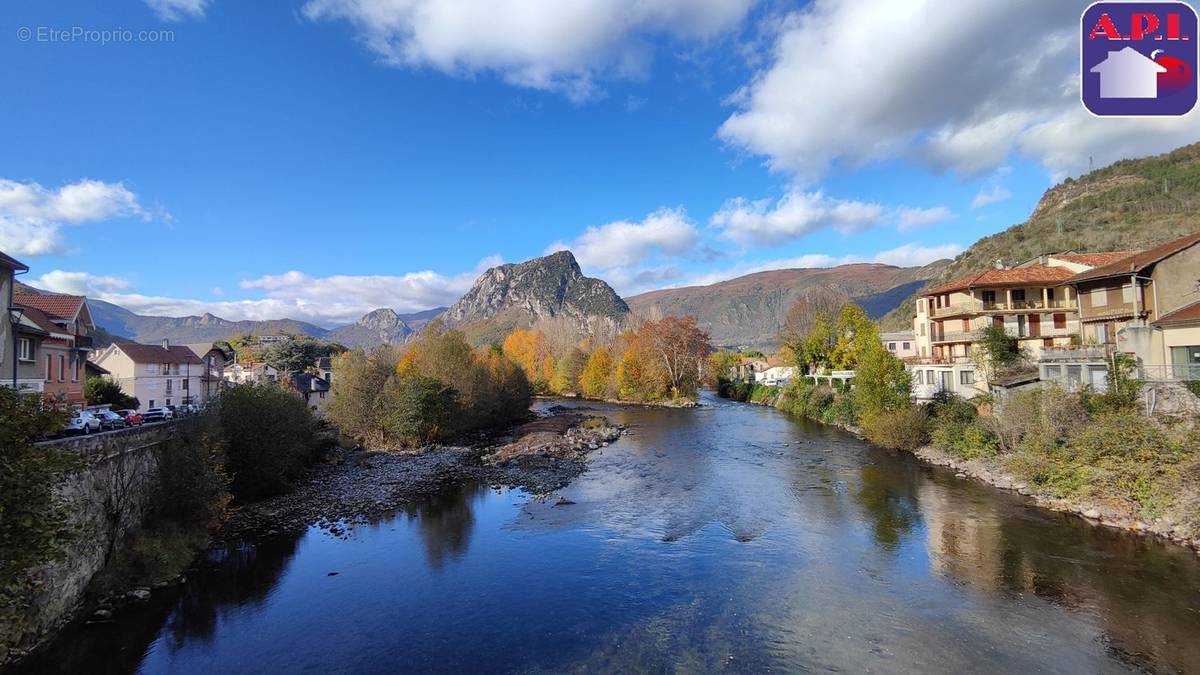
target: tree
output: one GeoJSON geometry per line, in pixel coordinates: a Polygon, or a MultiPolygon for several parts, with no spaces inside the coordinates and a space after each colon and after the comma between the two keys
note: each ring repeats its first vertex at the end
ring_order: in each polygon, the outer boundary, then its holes
{"type": "MultiPolygon", "coordinates": [[[[828,322],[829,318],[836,315],[839,309],[850,300],[845,293],[828,287],[820,287],[806,290],[789,308],[783,325],[780,331],[780,342],[799,357],[805,354],[802,346],[808,336],[813,333],[820,321],[828,322]]],[[[797,365],[808,365],[801,363],[797,365]]]]}
{"type": "Polygon", "coordinates": [[[634,342],[635,346],[646,350],[649,356],[647,364],[661,369],[672,398],[694,395],[701,379],[701,365],[711,350],[708,334],[697,327],[695,316],[682,317],[666,317],[658,321],[645,322],[638,330],[634,342]]]}
{"type": "Polygon", "coordinates": [[[89,405],[110,405],[114,410],[137,409],[141,406],[138,399],[124,393],[119,383],[98,377],[91,377],[86,380],[84,388],[84,396],[89,405]]]}
{"type": "Polygon", "coordinates": [[[228,471],[234,496],[243,502],[284,493],[290,490],[309,462],[314,458],[317,449],[315,438],[316,423],[304,400],[283,388],[269,384],[247,383],[226,388],[216,400],[228,471]]]}
{"type": "Polygon", "coordinates": [[[326,357],[345,351],[344,347],[335,343],[326,342],[305,336],[299,336],[295,338],[274,343],[266,351],[262,359],[268,364],[277,369],[284,374],[303,372],[313,367],[318,358],[326,357]]]}
{"type": "Polygon", "coordinates": [[[414,373],[398,374],[390,376],[376,402],[379,424],[387,441],[396,441],[404,445],[419,445],[438,440],[452,430],[460,410],[455,392],[451,387],[435,379],[414,373]]]}
{"type": "Polygon", "coordinates": [[[507,336],[503,344],[503,352],[523,369],[534,390],[539,393],[547,393],[551,390],[550,382],[554,376],[554,361],[549,342],[545,334],[539,330],[517,329],[507,336]]]}
{"type": "Polygon", "coordinates": [[[555,373],[551,383],[551,390],[557,394],[567,394],[576,392],[579,378],[586,364],[588,356],[580,347],[573,347],[555,363],[555,373]]]}
{"type": "Polygon", "coordinates": [[[1016,338],[1008,334],[1002,326],[990,325],[983,330],[974,352],[976,364],[986,375],[989,380],[997,375],[1013,369],[1018,368],[1024,357],[1016,338]]]}
{"type": "Polygon", "coordinates": [[[610,397],[610,384],[613,372],[613,362],[611,354],[604,346],[598,346],[591,352],[579,377],[579,388],[586,397],[597,399],[603,399],[610,397]]]}
{"type": "Polygon", "coordinates": [[[708,361],[704,379],[705,383],[710,385],[715,386],[721,381],[731,379],[730,375],[733,368],[738,365],[741,357],[737,352],[725,350],[721,350],[710,355],[708,361]]]}
{"type": "Polygon", "coordinates": [[[333,366],[337,376],[333,381],[331,388],[332,398],[326,412],[326,418],[338,427],[343,434],[364,442],[382,442],[383,429],[377,424],[376,401],[389,377],[397,368],[395,353],[385,347],[368,354],[362,350],[347,352],[334,358],[333,366]]]}
{"type": "Polygon", "coordinates": [[[15,627],[23,616],[33,584],[28,571],[57,557],[72,533],[67,524],[68,508],[53,489],[65,474],[79,466],[78,459],[53,445],[39,446],[34,443],[65,424],[66,415],[51,408],[39,394],[24,394],[10,388],[0,387],[0,553],[0,646],[9,642],[11,627],[15,627]]]}
{"type": "Polygon", "coordinates": [[[842,306],[838,313],[834,331],[835,342],[829,357],[831,366],[836,369],[855,369],[860,360],[872,350],[881,346],[877,327],[862,308],[852,303],[842,306]]]}
{"type": "Polygon", "coordinates": [[[876,339],[873,344],[866,344],[858,359],[853,382],[853,392],[855,407],[861,416],[876,412],[897,410],[911,405],[910,392],[911,380],[902,362],[894,356],[876,339]]]}

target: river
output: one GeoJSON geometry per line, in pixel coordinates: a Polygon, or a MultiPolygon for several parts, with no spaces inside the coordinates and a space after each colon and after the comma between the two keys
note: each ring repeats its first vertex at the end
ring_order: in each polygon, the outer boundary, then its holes
{"type": "Polygon", "coordinates": [[[1088,524],[1075,516],[1040,510],[1021,498],[922,464],[909,455],[878,450],[840,431],[788,417],[773,409],[706,398],[701,408],[681,410],[594,405],[632,433],[594,455],[589,470],[560,493],[573,504],[534,501],[521,492],[470,484],[337,538],[320,529],[214,550],[185,585],[119,615],[113,624],[70,627],[51,648],[25,667],[28,672],[120,673],[713,671],[1104,672],[1200,670],[1200,559],[1188,550],[1088,524]]]}

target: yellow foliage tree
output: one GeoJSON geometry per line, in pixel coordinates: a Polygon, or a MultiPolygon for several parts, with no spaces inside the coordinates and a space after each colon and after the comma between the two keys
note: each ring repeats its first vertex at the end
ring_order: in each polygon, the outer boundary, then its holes
{"type": "Polygon", "coordinates": [[[584,395],[590,398],[608,398],[610,394],[610,385],[613,369],[613,359],[610,351],[601,346],[594,349],[588,357],[579,379],[580,389],[584,395]]]}

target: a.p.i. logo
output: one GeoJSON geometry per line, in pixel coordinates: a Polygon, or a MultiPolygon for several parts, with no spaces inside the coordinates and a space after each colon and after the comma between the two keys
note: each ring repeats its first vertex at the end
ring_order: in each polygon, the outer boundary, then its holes
{"type": "Polygon", "coordinates": [[[1085,107],[1097,116],[1179,116],[1188,113],[1197,104],[1197,73],[1200,39],[1196,10],[1184,2],[1128,2],[1108,0],[1091,4],[1082,15],[1081,79],[1081,97],[1085,107]]]}

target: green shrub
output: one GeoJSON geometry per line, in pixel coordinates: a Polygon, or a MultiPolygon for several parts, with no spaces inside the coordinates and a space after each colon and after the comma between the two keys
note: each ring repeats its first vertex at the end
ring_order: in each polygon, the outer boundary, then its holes
{"type": "Polygon", "coordinates": [[[854,398],[850,395],[840,393],[835,395],[833,401],[825,410],[823,415],[823,419],[826,423],[839,424],[845,426],[854,426],[858,424],[859,420],[854,398]]]}
{"type": "Polygon", "coordinates": [[[228,500],[229,479],[224,466],[226,458],[224,437],[219,427],[219,417],[214,411],[208,411],[201,417],[183,420],[177,428],[178,432],[174,438],[156,450],[158,473],[158,491],[149,520],[188,525],[197,525],[203,528],[215,526],[220,520],[228,500]]]}
{"type": "Polygon", "coordinates": [[[803,403],[801,414],[807,418],[819,421],[823,419],[824,413],[827,408],[832,405],[834,398],[834,392],[830,387],[823,385],[818,385],[811,389],[803,403]]]}
{"type": "Polygon", "coordinates": [[[229,474],[234,497],[243,502],[288,492],[318,452],[315,436],[316,422],[302,398],[272,383],[256,384],[251,383],[230,387],[224,390],[216,402],[226,456],[226,468],[229,474]]]}
{"type": "Polygon", "coordinates": [[[23,394],[6,387],[0,387],[0,649],[19,636],[21,615],[33,586],[28,571],[59,556],[72,534],[66,523],[68,509],[53,489],[64,474],[80,466],[77,459],[53,446],[35,446],[35,442],[64,423],[65,415],[49,408],[39,394],[23,394]]]}
{"type": "Polygon", "coordinates": [[[876,445],[889,449],[914,450],[928,442],[928,415],[925,409],[919,406],[910,406],[892,410],[863,412],[860,419],[861,427],[867,439],[876,445]]]}
{"type": "Polygon", "coordinates": [[[403,375],[394,375],[386,382],[382,394],[377,401],[379,423],[385,435],[385,442],[393,442],[405,445],[420,445],[432,442],[441,438],[454,428],[455,420],[462,414],[454,389],[435,379],[410,373],[403,375]]]}

